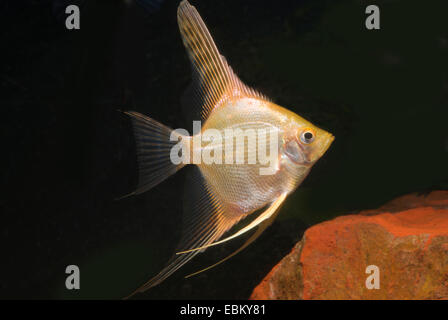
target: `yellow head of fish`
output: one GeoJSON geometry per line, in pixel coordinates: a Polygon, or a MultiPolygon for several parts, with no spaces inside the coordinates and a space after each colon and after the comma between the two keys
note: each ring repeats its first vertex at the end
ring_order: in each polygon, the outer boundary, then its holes
{"type": "Polygon", "coordinates": [[[331,133],[319,128],[301,117],[300,116],[285,109],[285,113],[289,115],[290,119],[290,124],[286,126],[282,149],[283,154],[295,165],[301,165],[311,167],[315,162],[321,158],[328,149],[335,138],[331,133]]]}

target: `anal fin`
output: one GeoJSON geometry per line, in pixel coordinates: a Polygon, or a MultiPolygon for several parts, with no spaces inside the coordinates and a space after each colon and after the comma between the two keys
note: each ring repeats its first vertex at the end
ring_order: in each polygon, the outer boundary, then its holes
{"type": "MultiPolygon", "coordinates": [[[[246,240],[244,244],[235,251],[229,255],[214,264],[210,266],[188,275],[184,278],[188,278],[213,268],[226,261],[240,252],[248,246],[253,242],[263,233],[266,228],[270,226],[275,219],[278,214],[281,205],[286,196],[286,194],[278,205],[274,206],[275,201],[271,207],[274,210],[271,214],[263,220],[257,225],[258,227],[256,231],[250,238],[246,240]]],[[[229,240],[230,237],[223,240],[229,240]]],[[[281,196],[276,202],[280,200],[281,196]]],[[[250,229],[246,230],[247,231],[250,229]]]]}
{"type": "Polygon", "coordinates": [[[206,245],[183,251],[177,252],[178,255],[200,250],[226,242],[239,236],[252,229],[260,224],[265,221],[270,219],[274,215],[281,205],[285,199],[287,195],[286,193],[283,193],[262,213],[248,225],[237,232],[230,236],[225,238],[225,239],[210,243],[206,245]]]}

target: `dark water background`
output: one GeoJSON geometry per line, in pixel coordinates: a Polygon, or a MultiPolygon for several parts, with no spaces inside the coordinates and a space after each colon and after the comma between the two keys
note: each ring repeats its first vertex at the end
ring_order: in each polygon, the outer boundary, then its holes
{"type": "MultiPolygon", "coordinates": [[[[0,298],[121,298],[155,274],[171,254],[179,236],[185,169],[145,194],[119,201],[113,199],[131,191],[136,183],[135,147],[129,120],[115,110],[136,110],[175,128],[187,127],[178,99],[189,82],[190,66],[179,35],[176,18],[177,1],[165,1],[159,10],[151,13],[136,5],[126,6],[125,1],[91,0],[81,6],[81,31],[69,31],[64,28],[64,15],[54,9],[52,1],[3,1],[0,6],[1,64],[0,75],[3,151],[0,236],[2,244],[0,287],[0,298]],[[81,271],[81,290],[74,292],[65,290],[65,266],[77,264],[81,271]]],[[[301,237],[304,230],[314,224],[345,214],[376,207],[402,194],[447,188],[448,132],[447,127],[448,85],[448,2],[443,0],[419,1],[374,1],[381,8],[381,31],[369,31],[364,27],[365,7],[371,2],[310,0],[294,1],[228,0],[224,1],[199,0],[193,1],[209,28],[218,46],[240,78],[272,99],[333,133],[337,140],[298,190],[288,198],[276,222],[253,244],[235,257],[214,269],[184,281],[183,276],[218,260],[242,241],[238,240],[228,245],[207,250],[161,285],[136,297],[150,299],[209,298],[243,299],[249,296],[253,288],[301,237]]]]}

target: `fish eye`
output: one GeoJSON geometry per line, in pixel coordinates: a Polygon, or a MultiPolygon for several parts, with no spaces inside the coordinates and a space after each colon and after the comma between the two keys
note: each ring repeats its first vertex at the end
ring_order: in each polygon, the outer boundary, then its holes
{"type": "Polygon", "coordinates": [[[301,142],[303,142],[305,144],[309,144],[313,142],[315,138],[315,136],[314,132],[310,129],[305,129],[307,130],[303,131],[300,137],[301,142]]]}

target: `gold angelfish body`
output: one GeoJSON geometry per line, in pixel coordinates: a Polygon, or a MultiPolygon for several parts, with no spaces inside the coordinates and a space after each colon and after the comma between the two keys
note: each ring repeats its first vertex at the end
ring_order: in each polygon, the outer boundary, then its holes
{"type": "MultiPolygon", "coordinates": [[[[260,175],[260,169],[266,166],[259,163],[247,164],[248,153],[258,153],[257,144],[253,150],[248,150],[247,142],[244,149],[246,163],[240,164],[209,165],[202,163],[198,164],[201,171],[213,188],[215,192],[225,199],[225,203],[232,204],[233,210],[242,215],[249,214],[271,202],[284,193],[289,194],[304,180],[314,163],[329,146],[333,137],[292,112],[275,104],[263,99],[242,97],[227,102],[212,112],[203,127],[203,131],[212,128],[225,132],[226,128],[234,130],[238,128],[245,132],[248,128],[256,131],[260,129],[275,129],[278,133],[278,156],[275,160],[276,172],[272,174],[260,175]],[[320,141],[316,141],[314,145],[306,147],[315,149],[301,153],[304,157],[300,162],[291,160],[285,153],[284,146],[294,140],[300,146],[299,136],[302,130],[312,129],[319,132],[320,141]]],[[[223,145],[217,147],[224,149],[223,145]]]]}
{"type": "Polygon", "coordinates": [[[286,197],[298,187],[308,174],[313,165],[328,149],[334,138],[331,134],[321,129],[294,113],[274,103],[242,82],[236,75],[219,52],[210,34],[196,9],[185,0],[180,3],[178,10],[178,23],[183,42],[193,67],[193,76],[197,101],[201,109],[201,130],[192,135],[169,128],[150,118],[135,112],[126,112],[133,120],[139,166],[139,185],[132,195],[147,191],[187,164],[196,166],[195,187],[189,186],[190,190],[198,190],[189,197],[191,205],[186,211],[182,237],[176,252],[163,270],[134,292],[141,292],[160,283],[196,255],[207,248],[233,239],[253,229],[253,233],[237,251],[204,271],[224,261],[243,249],[258,237],[273,221],[286,197]],[[235,225],[250,214],[256,214],[256,218],[235,233],[222,237],[235,225]]]}

